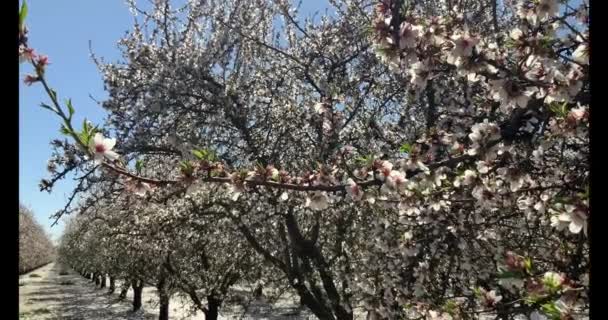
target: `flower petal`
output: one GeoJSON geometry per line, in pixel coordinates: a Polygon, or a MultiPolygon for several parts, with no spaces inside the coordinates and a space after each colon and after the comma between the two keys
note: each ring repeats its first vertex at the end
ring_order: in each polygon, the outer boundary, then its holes
{"type": "Polygon", "coordinates": [[[289,197],[287,192],[283,192],[280,197],[281,202],[282,201],[284,201],[288,200],[288,196],[289,197]]]}
{"type": "Polygon", "coordinates": [[[89,145],[88,146],[90,151],[94,153],[96,152],[96,148],[95,137],[94,139],[90,139],[89,141],[89,145]]]}
{"type": "Polygon", "coordinates": [[[120,156],[116,152],[109,150],[108,150],[104,152],[104,155],[111,160],[115,160],[119,158],[120,156]]]}
{"type": "Polygon", "coordinates": [[[114,147],[116,143],[116,139],[114,138],[110,138],[112,139],[104,139],[103,141],[103,145],[105,149],[106,150],[110,150],[114,147]]]}
{"type": "Polygon", "coordinates": [[[567,213],[563,213],[558,216],[559,221],[568,222],[570,222],[572,220],[570,215],[566,214],[567,213]]]}
{"type": "Polygon", "coordinates": [[[569,231],[575,234],[581,233],[580,232],[583,228],[583,223],[577,223],[573,221],[569,225],[569,231]]]}
{"type": "Polygon", "coordinates": [[[104,140],[104,138],[102,134],[100,133],[96,133],[93,139],[94,145],[96,145],[103,144],[104,140]]]}

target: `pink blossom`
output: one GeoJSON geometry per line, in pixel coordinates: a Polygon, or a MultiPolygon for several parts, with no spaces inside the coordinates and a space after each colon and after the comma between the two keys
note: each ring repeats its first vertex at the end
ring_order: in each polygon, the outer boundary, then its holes
{"type": "Polygon", "coordinates": [[[38,58],[37,62],[38,66],[43,67],[48,66],[46,65],[50,64],[48,57],[49,56],[43,55],[39,55],[38,58]]]}
{"type": "Polygon", "coordinates": [[[363,196],[363,192],[360,186],[356,184],[354,180],[350,178],[347,181],[347,183],[346,190],[349,196],[355,201],[359,201],[361,200],[363,196]]]}
{"type": "Polygon", "coordinates": [[[30,75],[26,75],[24,79],[24,83],[29,86],[35,82],[39,81],[39,78],[36,76],[30,75]]]}
{"type": "Polygon", "coordinates": [[[89,145],[89,150],[94,154],[94,160],[96,164],[101,164],[104,158],[107,158],[111,160],[116,160],[120,156],[112,150],[117,140],[113,139],[106,138],[100,133],[96,133],[93,139],[90,140],[89,145]]]}

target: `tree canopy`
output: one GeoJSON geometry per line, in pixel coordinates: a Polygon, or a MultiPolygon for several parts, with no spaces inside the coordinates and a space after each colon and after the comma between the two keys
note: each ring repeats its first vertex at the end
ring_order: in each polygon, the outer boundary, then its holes
{"type": "Polygon", "coordinates": [[[92,269],[131,279],[135,277],[163,288],[164,295],[180,292],[189,296],[193,306],[212,318],[236,286],[272,288],[263,292],[271,296],[288,289],[319,319],[351,319],[362,313],[376,319],[476,319],[488,315],[506,319],[534,314],[556,319],[569,319],[588,314],[589,292],[589,63],[588,6],[585,1],[429,0],[330,0],[328,10],[315,16],[302,16],[294,4],[285,0],[190,1],[180,5],[161,0],[145,10],[128,1],[136,19],[132,30],[118,42],[123,54],[121,62],[105,62],[94,56],[110,96],[101,104],[108,114],[106,122],[98,126],[85,122],[79,131],[70,121],[75,108],[69,102],[63,108],[43,77],[46,63],[23,43],[21,55],[37,69],[29,83],[42,82],[53,103],[49,108],[63,120],[62,130],[70,139],[52,141],[55,151],[49,167],[51,175],[40,186],[48,190],[68,172],[77,173],[79,183],[65,209],[56,214],[77,213],[62,239],[61,250],[75,268],[92,269]]]}

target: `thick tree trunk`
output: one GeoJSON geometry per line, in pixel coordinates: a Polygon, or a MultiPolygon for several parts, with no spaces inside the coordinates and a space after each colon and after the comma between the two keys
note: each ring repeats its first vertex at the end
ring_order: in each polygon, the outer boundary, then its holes
{"type": "Polygon", "coordinates": [[[120,294],[119,295],[119,299],[121,300],[125,299],[129,289],[131,285],[130,284],[129,280],[127,279],[123,285],[122,285],[120,294]]]}
{"type": "Polygon", "coordinates": [[[133,311],[137,311],[141,308],[142,304],[143,281],[139,280],[132,282],[132,286],[134,291],[133,306],[133,311]]]}
{"type": "Polygon", "coordinates": [[[95,273],[94,280],[96,286],[100,285],[100,279],[101,275],[99,273],[95,273]]]}
{"type": "Polygon", "coordinates": [[[258,285],[254,291],[253,294],[255,299],[261,299],[263,296],[263,287],[262,285],[258,285]]]}
{"type": "Polygon", "coordinates": [[[164,272],[161,272],[160,280],[157,284],[157,289],[159,297],[159,320],[169,320],[169,307],[170,297],[167,289],[167,285],[164,272]]]}
{"type": "Polygon", "coordinates": [[[113,294],[115,290],[115,278],[112,276],[110,276],[110,279],[109,294],[113,294]]]}
{"type": "Polygon", "coordinates": [[[221,306],[222,302],[222,300],[217,299],[212,296],[208,296],[207,298],[208,304],[207,310],[204,312],[206,320],[217,320],[219,315],[219,310],[221,306]]]}
{"type": "Polygon", "coordinates": [[[169,308],[170,298],[168,294],[164,293],[165,294],[160,294],[159,299],[159,305],[160,303],[159,310],[159,320],[169,320],[169,308]]]}
{"type": "Polygon", "coordinates": [[[309,279],[312,287],[310,290],[301,284],[298,284],[293,286],[301,298],[301,303],[307,306],[319,319],[338,320],[354,320],[352,309],[344,307],[349,305],[347,296],[341,295],[335,285],[334,280],[324,256],[319,248],[314,244],[316,240],[316,236],[312,236],[312,240],[306,240],[303,235],[293,214],[290,211],[285,217],[285,221],[288,232],[288,235],[292,242],[292,249],[295,255],[299,257],[294,264],[297,266],[299,260],[305,263],[310,262],[319,273],[321,284],[325,294],[322,292],[314,279],[309,279]]]}
{"type": "Polygon", "coordinates": [[[100,288],[105,288],[106,286],[107,278],[105,273],[104,273],[100,276],[101,278],[101,283],[100,288]]]}

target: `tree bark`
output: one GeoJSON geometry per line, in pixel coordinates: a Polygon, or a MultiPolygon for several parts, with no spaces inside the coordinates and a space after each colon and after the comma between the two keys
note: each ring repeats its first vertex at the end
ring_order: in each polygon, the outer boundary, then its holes
{"type": "Polygon", "coordinates": [[[263,287],[262,285],[258,285],[254,291],[253,294],[255,299],[261,299],[263,296],[263,287]]]}
{"type": "Polygon", "coordinates": [[[353,315],[352,310],[345,308],[344,305],[350,305],[348,297],[340,294],[334,283],[332,274],[329,270],[329,266],[322,253],[316,245],[314,241],[305,239],[292,212],[289,212],[285,217],[285,222],[294,255],[297,257],[293,264],[294,270],[301,275],[300,267],[313,267],[318,271],[325,294],[321,292],[320,288],[316,287],[316,279],[307,279],[311,286],[311,292],[299,282],[298,285],[292,285],[300,295],[302,303],[308,307],[315,315],[321,319],[353,320],[353,315]],[[302,265],[298,267],[298,260],[301,260],[302,265]]]}
{"type": "Polygon", "coordinates": [[[106,288],[107,282],[107,278],[105,273],[102,273],[100,276],[101,280],[100,278],[100,288],[106,288]]]}
{"type": "Polygon", "coordinates": [[[169,320],[169,307],[170,299],[169,295],[165,292],[166,293],[161,293],[159,296],[159,302],[160,306],[159,313],[159,320],[169,320]]]}
{"type": "Polygon", "coordinates": [[[133,306],[133,311],[137,311],[141,308],[142,304],[142,295],[143,287],[144,285],[142,280],[135,280],[131,283],[134,291],[133,306]]]}
{"type": "Polygon", "coordinates": [[[99,273],[95,273],[94,277],[94,281],[96,286],[100,285],[100,275],[99,273]]]}
{"type": "Polygon", "coordinates": [[[170,297],[168,292],[167,287],[164,271],[164,269],[161,273],[160,279],[157,285],[157,289],[159,297],[159,320],[169,320],[169,307],[170,297]]]}
{"type": "Polygon", "coordinates": [[[119,299],[121,300],[125,299],[129,289],[131,285],[129,279],[126,279],[121,288],[121,291],[119,295],[119,299]]]}
{"type": "Polygon", "coordinates": [[[206,320],[218,320],[219,310],[222,304],[222,300],[218,299],[213,296],[208,296],[207,298],[208,304],[207,309],[208,310],[204,311],[205,317],[206,320]]]}
{"type": "Polygon", "coordinates": [[[110,276],[110,279],[109,294],[113,294],[115,290],[115,278],[112,276],[110,276]]]}

